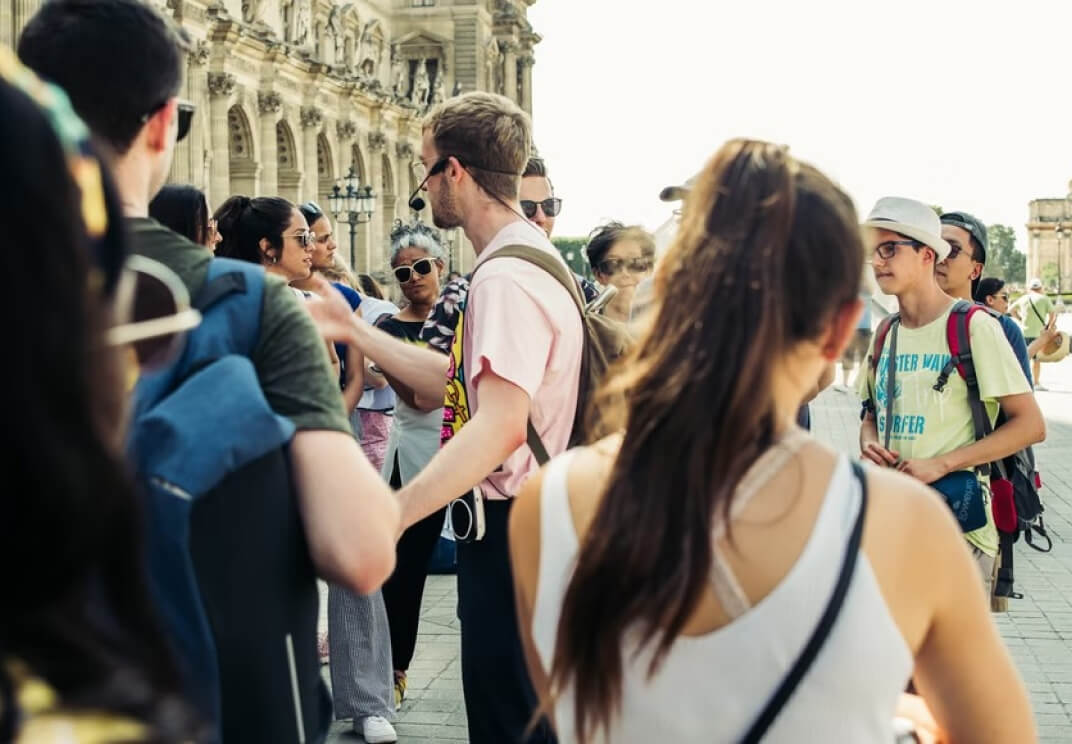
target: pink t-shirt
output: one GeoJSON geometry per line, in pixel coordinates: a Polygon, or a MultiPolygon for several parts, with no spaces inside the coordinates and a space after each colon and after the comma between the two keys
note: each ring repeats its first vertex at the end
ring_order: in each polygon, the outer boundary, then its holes
{"type": "MultiPolygon", "coordinates": [[[[488,370],[523,389],[531,400],[531,419],[551,457],[565,450],[573,424],[578,393],[583,343],[582,321],[573,299],[552,275],[521,259],[507,258],[495,260],[475,274],[468,296],[464,319],[463,354],[471,412],[474,416],[479,409],[479,388],[482,375],[488,370]]],[[[515,496],[525,478],[539,467],[527,444],[523,444],[508,457],[502,466],[480,485],[489,500],[515,496]]],[[[526,245],[542,249],[562,260],[558,252],[538,227],[520,220],[501,229],[477,259],[478,266],[496,251],[508,245],[526,245]]]]}

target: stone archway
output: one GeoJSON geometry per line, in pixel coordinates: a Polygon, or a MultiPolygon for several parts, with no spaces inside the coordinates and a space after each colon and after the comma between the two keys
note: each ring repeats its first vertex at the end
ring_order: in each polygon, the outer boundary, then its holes
{"type": "MultiPolygon", "coordinates": [[[[394,169],[390,158],[385,152],[381,157],[381,177],[379,207],[382,213],[384,244],[392,231],[396,215],[397,193],[394,169]]],[[[386,274],[387,265],[387,248],[385,244],[379,247],[376,269],[378,274],[382,273],[386,274]]]]}
{"type": "Polygon", "coordinates": [[[296,147],[292,129],[285,119],[281,119],[276,125],[276,136],[278,175],[278,195],[296,204],[300,201],[301,173],[298,167],[298,152],[296,147]]]}
{"type": "Polygon", "coordinates": [[[257,196],[259,169],[254,148],[254,141],[249,117],[240,103],[228,109],[229,192],[225,198],[235,195],[257,196]]]}
{"type": "Polygon", "coordinates": [[[321,132],[317,139],[317,184],[316,193],[319,204],[324,208],[328,208],[328,198],[331,193],[336,177],[333,156],[333,150],[326,134],[321,132]]]}

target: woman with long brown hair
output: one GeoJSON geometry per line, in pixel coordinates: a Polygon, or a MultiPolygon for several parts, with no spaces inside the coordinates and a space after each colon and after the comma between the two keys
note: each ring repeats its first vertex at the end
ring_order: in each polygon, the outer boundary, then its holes
{"type": "Polygon", "coordinates": [[[950,740],[976,743],[1035,740],[1026,692],[994,627],[976,572],[948,509],[924,486],[893,471],[863,470],[801,431],[793,422],[801,401],[848,344],[861,309],[857,295],[864,257],[855,211],[849,198],[814,167],[795,161],[782,146],[736,139],[722,147],[699,175],[685,206],[680,233],[656,272],[656,306],[651,328],[605,390],[610,405],[608,438],[559,457],[526,484],[513,510],[510,536],[519,611],[533,679],[562,742],[744,742],[803,742],[890,742],[896,705],[911,676],[950,740]],[[817,652],[795,686],[786,681],[818,637],[817,652]]]}

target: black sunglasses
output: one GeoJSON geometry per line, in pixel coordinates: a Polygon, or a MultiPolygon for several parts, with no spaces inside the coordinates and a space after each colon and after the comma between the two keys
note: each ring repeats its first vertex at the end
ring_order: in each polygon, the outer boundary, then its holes
{"type": "Polygon", "coordinates": [[[653,268],[653,260],[648,258],[636,258],[632,259],[612,258],[602,260],[596,267],[599,272],[606,276],[612,276],[627,268],[634,273],[645,273],[649,271],[653,268]]]}
{"type": "MultiPolygon", "coordinates": [[[[179,100],[177,104],[178,124],[177,129],[176,142],[182,141],[189,133],[192,125],[192,120],[197,107],[189,101],[179,100]]],[[[168,103],[168,99],[155,106],[147,113],[142,116],[140,121],[144,124],[154,115],[168,103]]]]}
{"type": "Polygon", "coordinates": [[[399,266],[394,268],[393,272],[397,280],[400,284],[404,284],[410,281],[414,278],[414,273],[421,276],[425,276],[431,273],[433,266],[433,259],[427,257],[419,259],[412,264],[407,266],[399,266]]]}
{"type": "Polygon", "coordinates": [[[525,216],[530,219],[536,215],[537,207],[541,207],[546,217],[554,217],[558,215],[561,210],[562,202],[561,198],[552,197],[538,202],[530,200],[521,200],[520,205],[525,216]]]}

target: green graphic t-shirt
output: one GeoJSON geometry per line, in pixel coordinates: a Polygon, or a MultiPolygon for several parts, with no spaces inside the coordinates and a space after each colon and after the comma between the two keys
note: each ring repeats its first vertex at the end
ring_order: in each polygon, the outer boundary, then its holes
{"type": "Polygon", "coordinates": [[[1012,306],[1018,311],[1024,336],[1031,339],[1039,337],[1046,321],[1048,321],[1050,313],[1054,310],[1054,303],[1047,295],[1028,292],[1016,301],[1012,306]]]}
{"type": "MultiPolygon", "coordinates": [[[[898,330],[895,382],[891,423],[890,449],[897,452],[905,459],[926,459],[948,453],[972,444],[975,438],[966,382],[955,371],[941,393],[933,389],[938,377],[950,357],[946,331],[950,309],[928,325],[913,330],[901,326],[898,330]]],[[[982,399],[992,423],[996,420],[1000,397],[1030,392],[1030,387],[998,322],[987,314],[979,312],[973,315],[969,329],[971,349],[982,399]]],[[[887,334],[879,360],[877,375],[860,375],[859,392],[864,401],[873,397],[880,444],[884,443],[886,434],[887,377],[892,334],[887,334]]],[[[986,526],[964,535],[969,542],[990,555],[997,554],[998,539],[989,504],[989,483],[980,476],[988,506],[986,526]]]]}

